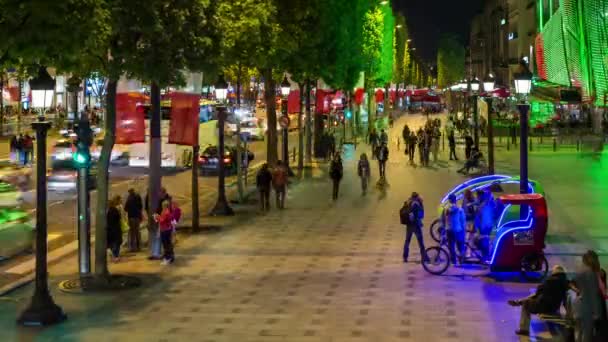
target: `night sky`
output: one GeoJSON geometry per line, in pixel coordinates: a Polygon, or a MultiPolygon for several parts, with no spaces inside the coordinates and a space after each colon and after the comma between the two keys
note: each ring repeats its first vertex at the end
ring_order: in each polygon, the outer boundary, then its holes
{"type": "Polygon", "coordinates": [[[438,40],[442,33],[450,32],[457,34],[465,45],[468,41],[470,23],[472,18],[481,11],[482,5],[484,0],[392,0],[393,6],[399,12],[405,14],[407,25],[413,40],[413,43],[417,53],[425,62],[436,63],[436,53],[438,40]]]}

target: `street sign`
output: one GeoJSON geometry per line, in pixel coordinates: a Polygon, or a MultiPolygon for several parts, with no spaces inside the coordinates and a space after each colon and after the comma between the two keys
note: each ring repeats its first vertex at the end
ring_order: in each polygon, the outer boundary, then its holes
{"type": "Polygon", "coordinates": [[[279,126],[280,124],[281,128],[286,129],[289,127],[290,121],[289,117],[285,115],[284,115],[279,118],[279,126]]]}

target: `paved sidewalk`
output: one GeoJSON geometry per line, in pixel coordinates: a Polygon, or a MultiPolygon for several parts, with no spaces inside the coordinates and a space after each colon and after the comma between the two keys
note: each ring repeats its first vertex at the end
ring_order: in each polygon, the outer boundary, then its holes
{"type": "MultiPolygon", "coordinates": [[[[32,293],[32,285],[17,291],[3,303],[0,312],[0,341],[117,341],[433,341],[521,341],[513,334],[519,313],[506,305],[505,299],[527,295],[534,285],[508,282],[481,276],[487,272],[453,268],[447,275],[438,277],[426,274],[417,262],[401,263],[404,228],[398,224],[397,213],[404,199],[414,190],[421,192],[427,205],[427,223],[433,219],[434,206],[447,189],[463,179],[448,168],[414,168],[405,166],[402,154],[393,149],[387,173],[390,186],[385,192],[375,189],[365,197],[360,194],[354,159],[364,148],[357,151],[346,150],[345,174],[339,200],[333,203],[325,164],[310,171],[306,179],[293,185],[288,192],[287,210],[261,215],[254,205],[236,207],[238,215],[231,218],[205,218],[203,222],[221,229],[179,240],[176,265],[163,268],[158,263],[145,260],[143,255],[127,256],[122,263],[110,265],[112,273],[137,274],[145,281],[141,288],[121,293],[86,295],[70,295],[58,291],[56,285],[61,280],[75,276],[76,264],[73,258],[50,269],[52,291],[55,301],[63,307],[70,319],[65,323],[39,330],[15,327],[14,320],[32,293]]],[[[532,329],[546,341],[550,336],[536,323],[532,329]]],[[[414,240],[410,260],[420,260],[414,240]]],[[[372,162],[372,176],[377,175],[377,167],[372,162]]]]}

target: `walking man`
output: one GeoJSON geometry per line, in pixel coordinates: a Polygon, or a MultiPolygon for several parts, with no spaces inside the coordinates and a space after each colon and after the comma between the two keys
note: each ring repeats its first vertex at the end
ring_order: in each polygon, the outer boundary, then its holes
{"type": "Polygon", "coordinates": [[[413,192],[411,196],[404,204],[400,211],[400,218],[402,224],[406,225],[406,235],[403,252],[403,262],[407,263],[409,255],[409,246],[411,241],[412,235],[415,235],[418,242],[422,261],[425,262],[429,259],[426,255],[422,231],[423,225],[422,220],[424,217],[424,209],[422,200],[418,193],[413,192]]]}
{"type": "Polygon", "coordinates": [[[380,147],[379,148],[378,155],[379,173],[380,179],[385,179],[386,162],[387,162],[389,154],[389,151],[387,146],[386,143],[382,143],[380,147]]]}
{"type": "Polygon", "coordinates": [[[458,159],[456,155],[456,142],[454,133],[454,129],[449,132],[448,139],[450,152],[449,150],[449,159],[451,160],[455,160],[457,161],[458,159]]]}
{"type": "Polygon", "coordinates": [[[262,212],[269,211],[270,207],[269,202],[271,182],[272,182],[272,175],[268,169],[268,164],[264,163],[261,167],[256,176],[256,186],[259,192],[260,196],[260,200],[261,208],[262,212]]]}
{"type": "Polygon", "coordinates": [[[457,203],[456,195],[450,194],[448,199],[449,203],[444,209],[441,217],[443,225],[446,229],[450,254],[452,264],[456,265],[456,258],[458,255],[458,262],[461,263],[464,261],[465,249],[465,238],[466,220],[464,211],[457,203]],[[458,254],[456,254],[456,246],[458,250],[458,254]]]}
{"type": "Polygon", "coordinates": [[[409,137],[407,141],[408,145],[409,161],[412,165],[414,163],[415,153],[417,141],[417,137],[413,130],[412,132],[411,130],[409,137]]]}
{"type": "Polygon", "coordinates": [[[332,198],[334,201],[337,200],[339,193],[339,186],[341,179],[343,176],[343,167],[341,159],[340,154],[336,154],[333,159],[330,166],[330,176],[332,180],[333,186],[332,198]]]}

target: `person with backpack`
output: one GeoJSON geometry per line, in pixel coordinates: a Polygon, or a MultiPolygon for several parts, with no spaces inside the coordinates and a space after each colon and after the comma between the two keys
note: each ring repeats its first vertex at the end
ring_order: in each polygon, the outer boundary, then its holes
{"type": "Polygon", "coordinates": [[[365,195],[367,191],[367,186],[369,181],[370,175],[370,167],[368,159],[366,154],[362,153],[358,162],[357,171],[359,178],[360,176],[362,189],[362,194],[365,195]]]}
{"type": "Polygon", "coordinates": [[[456,195],[450,194],[447,205],[443,210],[441,217],[443,227],[445,227],[448,241],[448,246],[452,264],[456,265],[456,254],[455,245],[458,249],[458,262],[461,263],[464,261],[465,251],[465,241],[466,219],[464,210],[458,206],[456,195]]]}
{"type": "Polygon", "coordinates": [[[386,164],[388,160],[389,152],[388,148],[386,144],[387,143],[382,143],[378,151],[378,155],[379,173],[380,179],[385,179],[385,176],[386,164]]]}
{"type": "Polygon", "coordinates": [[[282,161],[280,159],[277,164],[272,173],[272,183],[276,196],[276,207],[279,209],[283,209],[285,200],[287,180],[288,176],[287,170],[282,161]]]}
{"type": "Polygon", "coordinates": [[[335,154],[334,158],[331,163],[330,168],[330,178],[332,179],[333,187],[332,198],[334,201],[337,200],[339,193],[339,188],[340,182],[343,176],[343,167],[341,158],[340,154],[335,154]]]}
{"type": "Polygon", "coordinates": [[[415,235],[418,242],[422,261],[424,262],[429,261],[425,251],[422,231],[423,225],[422,220],[424,217],[424,209],[422,199],[417,192],[413,192],[411,196],[404,204],[400,211],[400,222],[406,226],[406,235],[403,252],[403,262],[407,264],[409,255],[409,246],[411,241],[412,235],[415,235]]]}
{"type": "Polygon", "coordinates": [[[260,199],[261,207],[262,212],[268,211],[270,208],[269,202],[271,182],[272,182],[272,175],[268,168],[268,164],[264,163],[261,167],[256,176],[256,186],[258,190],[260,195],[260,199]]]}

